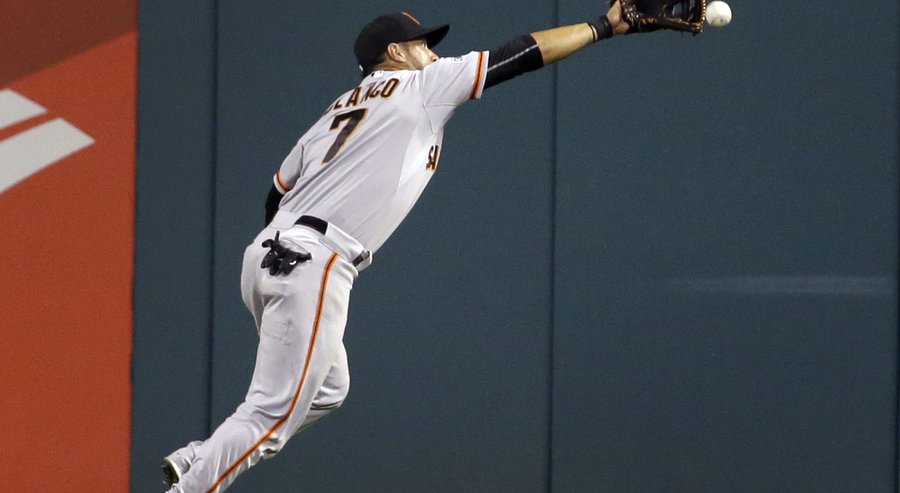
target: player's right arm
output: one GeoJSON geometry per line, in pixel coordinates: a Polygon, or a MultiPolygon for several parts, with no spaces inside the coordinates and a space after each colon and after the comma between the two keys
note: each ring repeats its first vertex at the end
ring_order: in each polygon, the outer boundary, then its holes
{"type": "Polygon", "coordinates": [[[265,208],[265,224],[268,225],[274,217],[277,212],[280,205],[280,202],[284,195],[275,185],[272,185],[266,199],[265,208]]]}
{"type": "Polygon", "coordinates": [[[265,224],[271,222],[278,210],[282,199],[295,185],[302,171],[302,161],[304,149],[303,138],[301,138],[286,157],[273,177],[273,184],[267,196],[265,206],[265,224]]]}

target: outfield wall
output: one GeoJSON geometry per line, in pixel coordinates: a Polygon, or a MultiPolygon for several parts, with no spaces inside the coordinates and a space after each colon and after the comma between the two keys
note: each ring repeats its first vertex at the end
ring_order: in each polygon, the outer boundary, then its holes
{"type": "MultiPolygon", "coordinates": [[[[795,5],[770,4],[763,9],[735,1],[733,25],[696,36],[661,33],[607,40],[557,65],[486,91],[482,100],[464,105],[448,126],[440,169],[417,207],[355,284],[346,338],[353,388],[342,410],[293,440],[280,456],[239,478],[232,491],[443,492],[626,492],[897,491],[898,4],[879,0],[861,29],[840,28],[858,5],[845,1],[799,15],[795,5]]],[[[523,33],[592,17],[599,7],[588,2],[341,3],[159,1],[140,5],[139,88],[132,492],[154,491],[160,457],[187,441],[205,437],[242,399],[252,371],[257,335],[240,299],[238,280],[242,250],[261,225],[270,176],[297,139],[337,94],[358,82],[351,46],[364,22],[382,12],[409,10],[427,24],[448,22],[454,27],[438,51],[449,56],[492,47],[523,33]]]]}

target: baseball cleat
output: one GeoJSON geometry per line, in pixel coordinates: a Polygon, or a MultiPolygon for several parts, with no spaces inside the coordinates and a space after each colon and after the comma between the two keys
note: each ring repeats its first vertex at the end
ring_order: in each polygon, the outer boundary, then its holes
{"type": "Polygon", "coordinates": [[[184,460],[174,456],[168,456],[162,461],[163,481],[166,488],[170,488],[175,484],[179,482],[183,474],[186,472],[188,464],[184,460]],[[178,462],[184,462],[181,464],[178,462]]]}

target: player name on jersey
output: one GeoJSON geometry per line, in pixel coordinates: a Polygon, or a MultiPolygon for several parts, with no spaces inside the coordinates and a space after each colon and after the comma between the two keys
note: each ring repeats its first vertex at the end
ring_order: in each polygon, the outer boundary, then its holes
{"type": "Polygon", "coordinates": [[[341,109],[353,107],[371,99],[376,98],[389,99],[393,94],[399,83],[399,79],[395,78],[387,80],[381,80],[356,87],[344,101],[344,96],[337,99],[325,112],[325,114],[341,109]]]}

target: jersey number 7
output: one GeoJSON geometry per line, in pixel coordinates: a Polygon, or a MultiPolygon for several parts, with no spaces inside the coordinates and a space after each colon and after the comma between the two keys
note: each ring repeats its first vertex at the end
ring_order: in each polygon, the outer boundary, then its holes
{"type": "Polygon", "coordinates": [[[326,164],[335,157],[363,119],[368,111],[366,108],[362,108],[335,116],[331,126],[329,130],[335,130],[340,126],[342,122],[346,122],[323,159],[322,163],[326,164]]]}

